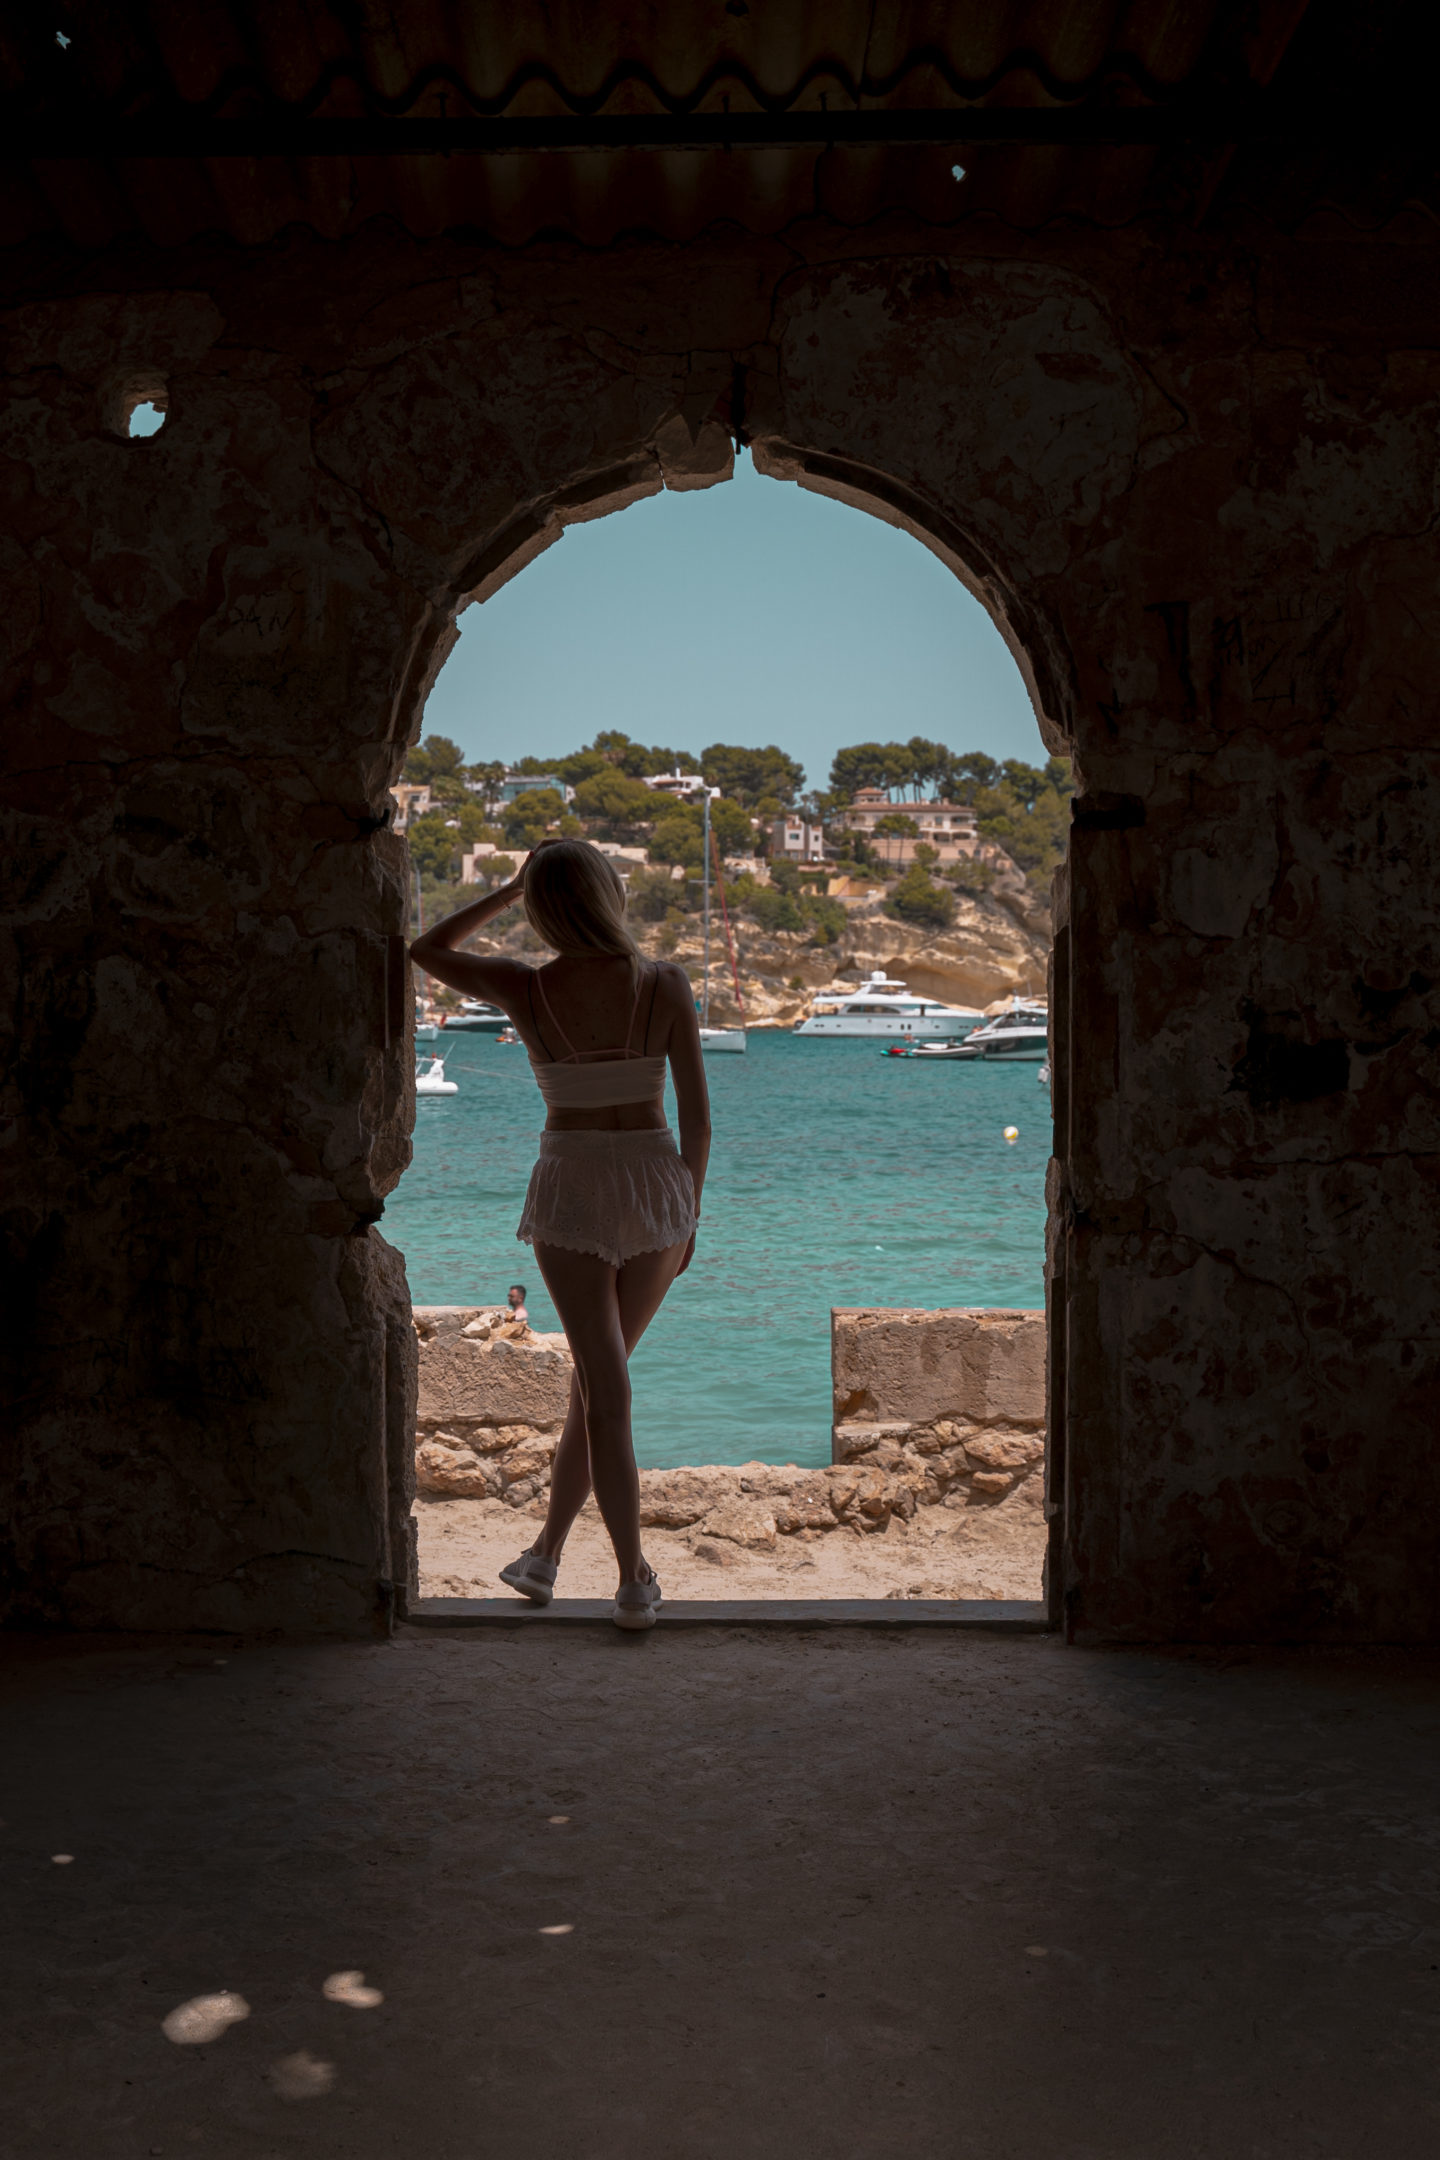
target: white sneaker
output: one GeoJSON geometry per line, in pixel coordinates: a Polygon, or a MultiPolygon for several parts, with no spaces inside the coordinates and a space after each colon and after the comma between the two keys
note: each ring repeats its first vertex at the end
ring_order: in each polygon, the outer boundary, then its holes
{"type": "Polygon", "coordinates": [[[500,1571],[500,1580],[533,1602],[545,1606],[552,1602],[558,1564],[529,1550],[500,1571]]]}
{"type": "Polygon", "coordinates": [[[615,1626],[628,1631],[640,1631],[654,1626],[662,1601],[661,1586],[653,1570],[648,1570],[645,1579],[622,1584],[617,1592],[612,1616],[615,1626]]]}

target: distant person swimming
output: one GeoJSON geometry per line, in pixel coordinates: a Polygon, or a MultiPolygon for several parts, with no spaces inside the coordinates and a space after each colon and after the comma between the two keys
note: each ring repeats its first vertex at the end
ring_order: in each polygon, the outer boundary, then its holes
{"type": "Polygon", "coordinates": [[[641,1551],[638,1478],[631,1430],[628,1356],[693,1253],[710,1142],[709,1104],[692,989],[686,972],[675,963],[644,961],[625,922],[625,888],[610,862],[585,841],[543,841],[511,882],[456,912],[417,939],[410,951],[418,966],[450,987],[503,1007],[524,1042],[548,1112],[516,1237],[531,1244],[575,1361],[569,1408],[553,1464],[547,1521],[531,1548],[501,1571],[501,1580],[538,1604],[550,1603],[565,1539],[592,1488],[615,1552],[620,1579],[612,1618],[624,1630],[652,1628],[661,1602],[660,1584],[641,1551]],[[456,950],[465,937],[521,900],[531,926],[558,956],[543,966],[456,950]],[[680,1144],[666,1126],[663,1098],[667,1061],[676,1092],[680,1144]]]}
{"type": "Polygon", "coordinates": [[[517,1283],[510,1286],[507,1295],[507,1301],[513,1319],[529,1325],[529,1315],[525,1303],[526,1293],[525,1286],[517,1283]]]}

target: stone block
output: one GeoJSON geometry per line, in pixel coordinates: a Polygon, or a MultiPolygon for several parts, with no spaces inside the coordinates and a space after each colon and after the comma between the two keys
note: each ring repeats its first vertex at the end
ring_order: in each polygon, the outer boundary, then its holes
{"type": "Polygon", "coordinates": [[[864,1451],[863,1432],[868,1425],[878,1441],[882,1434],[951,1420],[1039,1427],[1045,1416],[1045,1324],[1043,1314],[1025,1311],[878,1309],[835,1309],[832,1313],[832,1368],[834,1407],[833,1459],[843,1462],[864,1451]]]}
{"type": "Polygon", "coordinates": [[[568,1407],[572,1362],[565,1349],[531,1340],[488,1339],[466,1336],[460,1326],[420,1338],[418,1415],[421,1425],[463,1422],[542,1427],[562,1422],[568,1407]]]}

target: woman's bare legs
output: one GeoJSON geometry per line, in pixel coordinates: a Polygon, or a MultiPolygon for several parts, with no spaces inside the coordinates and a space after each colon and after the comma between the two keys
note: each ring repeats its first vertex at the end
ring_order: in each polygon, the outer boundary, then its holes
{"type": "Polygon", "coordinates": [[[639,1580],[644,1566],[640,1540],[638,1479],[631,1435],[628,1356],[660,1305],[689,1247],[677,1246],[637,1255],[617,1270],[597,1257],[537,1243],[535,1256],[575,1360],[568,1415],[552,1468],[550,1499],[545,1527],[532,1549],[555,1560],[592,1486],[616,1555],[622,1583],[639,1580]]]}

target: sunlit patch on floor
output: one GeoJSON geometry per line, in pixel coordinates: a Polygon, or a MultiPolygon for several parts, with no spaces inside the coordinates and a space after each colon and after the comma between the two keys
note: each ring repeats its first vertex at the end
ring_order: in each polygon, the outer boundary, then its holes
{"type": "Polygon", "coordinates": [[[322,1992],[326,1999],[362,2009],[377,2007],[384,2001],[383,1993],[377,1988],[364,1984],[364,1973],[357,1970],[344,1970],[330,1974],[322,1985],[322,1992]]]}
{"type": "Polygon", "coordinates": [[[207,2044],[221,2038],[231,2025],[247,2019],[251,2015],[249,2003],[239,1994],[226,1990],[191,1998],[172,2009],[162,2021],[162,2031],[173,2044],[185,2046],[207,2044]]]}
{"type": "Polygon", "coordinates": [[[288,2101],[299,2101],[323,2096],[333,2088],[336,2078],[335,2065],[315,2057],[307,2050],[299,2050],[278,2060],[267,2072],[267,2079],[277,2096],[288,2101]]]}

